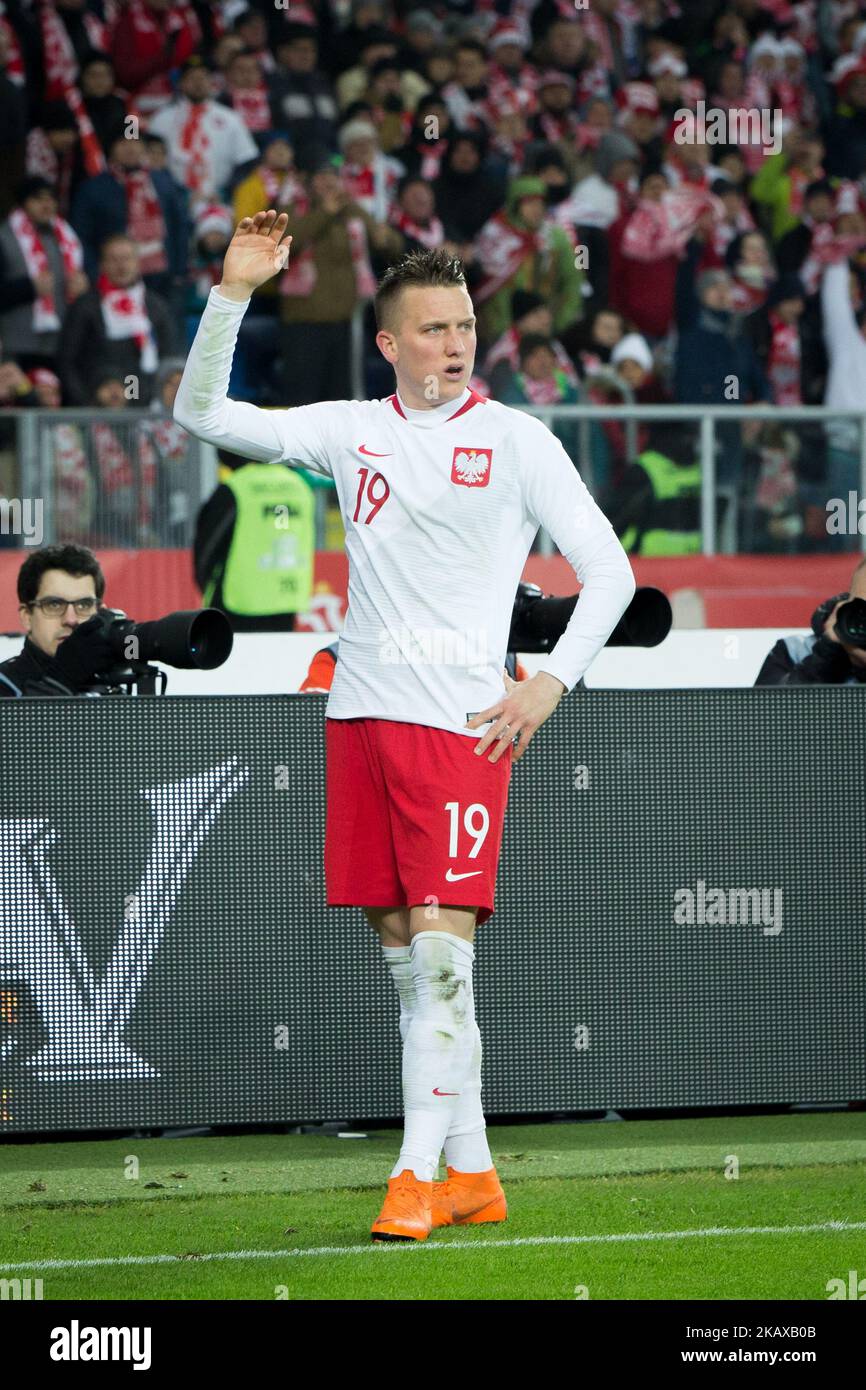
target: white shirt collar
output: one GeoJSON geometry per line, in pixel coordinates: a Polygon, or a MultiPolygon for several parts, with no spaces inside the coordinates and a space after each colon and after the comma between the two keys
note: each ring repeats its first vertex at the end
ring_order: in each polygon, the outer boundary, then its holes
{"type": "Polygon", "coordinates": [[[408,422],[428,428],[440,425],[463,406],[470,397],[470,388],[467,386],[459,397],[427,409],[416,409],[409,407],[400,395],[399,390],[395,391],[396,399],[408,422]]]}

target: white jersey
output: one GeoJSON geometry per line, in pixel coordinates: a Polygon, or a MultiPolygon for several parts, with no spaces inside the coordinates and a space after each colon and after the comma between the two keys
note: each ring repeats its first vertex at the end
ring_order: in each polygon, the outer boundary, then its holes
{"type": "Polygon", "coordinates": [[[397,394],[381,400],[324,402],[285,410],[267,410],[225,398],[237,333],[246,305],[226,300],[215,287],[210,293],[176,398],[173,418],[198,437],[255,460],[301,464],[334,480],[345,526],[349,573],[348,607],[326,714],[331,718],[371,717],[427,725],[479,739],[479,731],[464,728],[469,717],[497,703],[504,695],[503,672],[516,589],[539,525],[547,530],[584,585],[569,624],[542,667],[571,690],[603,646],[634,595],[635,583],[627,555],[560,443],[540,420],[466,389],[457,399],[427,410],[410,409],[397,394]]]}

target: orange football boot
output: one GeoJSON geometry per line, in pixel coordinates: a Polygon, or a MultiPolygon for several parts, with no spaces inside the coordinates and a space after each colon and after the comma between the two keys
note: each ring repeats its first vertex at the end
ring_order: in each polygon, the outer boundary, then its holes
{"type": "Polygon", "coordinates": [[[507,1217],[507,1205],[505,1195],[494,1167],[482,1173],[461,1173],[449,1166],[447,1181],[433,1183],[432,1226],[475,1224],[504,1221],[507,1217]]]}
{"type": "Polygon", "coordinates": [[[425,1240],[432,1227],[433,1182],[419,1180],[411,1169],[405,1169],[397,1176],[389,1179],[388,1192],[379,1215],[371,1228],[371,1238],[375,1241],[408,1240],[425,1240]]]}

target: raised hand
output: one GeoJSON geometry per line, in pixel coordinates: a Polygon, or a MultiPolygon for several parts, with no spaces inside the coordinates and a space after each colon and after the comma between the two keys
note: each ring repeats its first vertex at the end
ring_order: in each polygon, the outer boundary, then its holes
{"type": "Polygon", "coordinates": [[[269,210],[241,220],[236,229],[225,255],[220,293],[238,300],[249,298],[256,288],[287,265],[291,235],[284,239],[288,218],[287,214],[269,210]]]}

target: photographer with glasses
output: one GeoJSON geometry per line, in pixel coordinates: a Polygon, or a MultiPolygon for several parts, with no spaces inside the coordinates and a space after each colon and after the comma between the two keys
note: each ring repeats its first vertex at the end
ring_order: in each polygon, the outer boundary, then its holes
{"type": "Polygon", "coordinates": [[[69,544],[42,547],[28,556],[19,572],[17,584],[21,622],[27,634],[21,654],[0,664],[0,697],[42,696],[101,695],[116,693],[116,688],[99,682],[95,673],[116,667],[117,661],[99,615],[105,590],[105,578],[94,553],[86,547],[69,544]]]}

